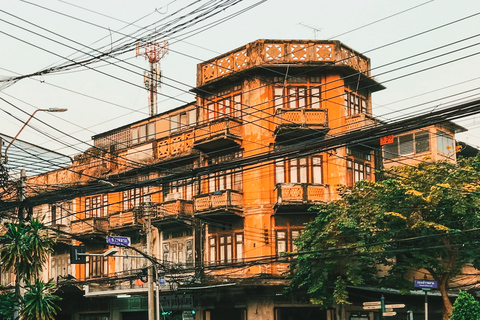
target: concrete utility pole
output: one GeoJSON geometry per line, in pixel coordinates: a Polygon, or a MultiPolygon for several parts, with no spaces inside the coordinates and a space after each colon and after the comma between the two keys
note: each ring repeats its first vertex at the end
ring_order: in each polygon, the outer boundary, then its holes
{"type": "MultiPolygon", "coordinates": [[[[154,320],[155,309],[154,298],[154,289],[153,285],[154,279],[153,271],[154,267],[152,263],[152,266],[148,268],[148,279],[147,283],[148,297],[148,320],[154,320]]],[[[147,248],[147,255],[152,258],[152,242],[151,213],[151,209],[150,202],[144,204],[144,212],[146,215],[145,225],[147,248]]]]}
{"type": "Polygon", "coordinates": [[[168,52],[168,46],[169,44],[166,40],[161,43],[154,42],[143,44],[137,44],[136,49],[136,56],[141,55],[140,50],[141,46],[143,48],[144,52],[145,59],[149,61],[150,65],[150,71],[144,71],[144,83],[146,87],[149,91],[149,116],[153,116],[157,114],[157,87],[160,87],[161,72],[159,62],[168,52]]]}

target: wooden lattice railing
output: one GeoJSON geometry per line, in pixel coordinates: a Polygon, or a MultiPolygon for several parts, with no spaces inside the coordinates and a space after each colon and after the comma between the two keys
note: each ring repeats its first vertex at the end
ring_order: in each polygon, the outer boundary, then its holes
{"type": "Polygon", "coordinates": [[[160,139],[157,143],[157,159],[163,159],[180,155],[188,152],[192,150],[194,139],[194,130],[190,130],[185,132],[160,139]]]}
{"type": "Polygon", "coordinates": [[[317,128],[319,127],[324,128],[328,128],[327,109],[294,109],[282,108],[276,110],[275,115],[276,115],[275,120],[277,126],[300,125],[309,127],[309,126],[317,128]]]}
{"type": "Polygon", "coordinates": [[[284,183],[280,184],[277,184],[276,188],[277,192],[277,205],[286,204],[309,204],[324,203],[330,201],[329,194],[329,189],[328,185],[307,183],[284,183]]]}
{"type": "Polygon", "coordinates": [[[186,200],[182,199],[175,199],[177,200],[166,201],[161,203],[157,203],[153,205],[152,212],[152,218],[162,218],[170,216],[181,215],[193,215],[193,201],[186,200]]]}
{"type": "Polygon", "coordinates": [[[346,131],[355,130],[357,130],[361,128],[365,128],[369,126],[371,126],[379,122],[378,120],[365,114],[366,113],[361,113],[345,118],[346,131]]]}
{"type": "Polygon", "coordinates": [[[132,226],[136,224],[136,215],[132,209],[128,211],[115,213],[110,215],[109,220],[109,228],[111,229],[120,228],[128,226],[132,226]]]}
{"type": "Polygon", "coordinates": [[[225,77],[233,73],[263,65],[271,66],[277,64],[290,64],[323,63],[335,65],[347,66],[370,77],[370,59],[337,41],[305,40],[259,40],[200,64],[199,73],[197,80],[197,86],[201,86],[209,82],[219,78],[225,77]]]}
{"type": "Polygon", "coordinates": [[[243,207],[243,196],[241,192],[234,190],[225,190],[197,196],[196,196],[194,200],[194,208],[195,212],[202,212],[215,210],[219,209],[232,207],[239,208],[243,207]]]}
{"type": "Polygon", "coordinates": [[[228,117],[224,117],[222,118],[203,123],[195,127],[194,136],[194,142],[196,143],[218,137],[234,137],[238,139],[242,138],[242,121],[240,120],[228,117]]]}

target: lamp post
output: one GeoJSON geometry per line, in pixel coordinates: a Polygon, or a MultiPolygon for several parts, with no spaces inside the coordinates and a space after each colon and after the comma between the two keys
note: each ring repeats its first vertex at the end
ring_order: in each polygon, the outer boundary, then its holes
{"type": "Polygon", "coordinates": [[[33,112],[16,135],[10,142],[8,146],[6,147],[4,157],[4,163],[7,163],[8,161],[7,152],[9,148],[13,143],[29,122],[34,116],[37,112],[41,111],[48,112],[64,112],[68,110],[69,109],[63,108],[49,108],[47,109],[38,109],[33,112]]]}

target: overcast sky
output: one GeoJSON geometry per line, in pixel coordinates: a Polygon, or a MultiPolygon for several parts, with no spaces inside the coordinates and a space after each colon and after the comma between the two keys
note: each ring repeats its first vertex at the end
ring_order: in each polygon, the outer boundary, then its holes
{"type": "MultiPolygon", "coordinates": [[[[195,86],[196,64],[258,39],[335,39],[370,57],[375,78],[386,86],[385,90],[372,95],[374,115],[383,120],[393,120],[411,113],[431,110],[467,99],[480,98],[480,0],[434,0],[430,1],[392,0],[355,0],[333,1],[303,0],[246,0],[224,8],[209,19],[206,13],[196,14],[194,10],[217,3],[227,5],[237,1],[176,0],[154,1],[97,0],[67,1],[54,0],[30,1],[4,0],[0,8],[0,80],[53,68],[47,74],[26,77],[15,82],[0,82],[0,97],[12,104],[0,100],[0,133],[15,135],[32,112],[38,108],[60,107],[70,109],[65,113],[37,113],[39,118],[52,126],[47,126],[35,120],[30,123],[45,135],[28,128],[18,138],[72,155],[80,153],[91,145],[91,136],[140,119],[148,117],[147,94],[143,84],[143,70],[149,66],[143,57],[135,57],[135,49],[127,45],[140,36],[169,33],[170,52],[160,61],[164,77],[158,98],[159,113],[194,100],[190,89],[195,86]],[[60,66],[116,48],[124,44],[125,51],[98,63],[59,70],[60,66]],[[188,21],[197,16],[195,25],[188,21]]],[[[476,146],[480,145],[480,116],[456,122],[470,130],[457,138],[476,146]]]]}

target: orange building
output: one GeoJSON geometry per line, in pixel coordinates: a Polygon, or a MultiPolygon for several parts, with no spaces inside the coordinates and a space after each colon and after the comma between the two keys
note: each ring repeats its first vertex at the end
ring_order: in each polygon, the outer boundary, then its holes
{"type": "Polygon", "coordinates": [[[340,184],[351,186],[361,179],[374,179],[374,170],[381,159],[380,145],[360,145],[336,148],[326,152],[314,147],[316,143],[373,124],[371,93],[383,89],[370,75],[370,62],[368,58],[337,41],[299,40],[258,40],[202,63],[197,68],[196,102],[93,136],[94,147],[77,157],[70,167],[31,178],[28,183],[71,185],[83,190],[80,194],[65,194],[63,201],[36,206],[35,212],[46,216],[52,227],[71,232],[73,236],[62,235],[49,262],[47,278],[56,278],[63,288],[71,307],[61,313],[62,317],[83,320],[146,319],[149,307],[166,319],[231,320],[333,319],[333,311],[322,310],[300,297],[295,300],[284,296],[285,274],[288,264],[282,253],[296,251],[294,241],[305,224],[313,219],[316,213],[308,208],[337,198],[336,188],[340,184]],[[103,255],[112,246],[106,243],[106,236],[128,237],[132,248],[116,247],[118,252],[112,255],[103,255]],[[86,264],[70,264],[69,245],[83,245],[87,251],[86,264]],[[153,272],[158,274],[158,281],[144,283],[143,269],[152,263],[141,254],[155,257],[158,262],[153,272]]]}

